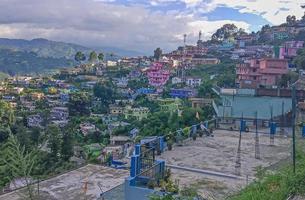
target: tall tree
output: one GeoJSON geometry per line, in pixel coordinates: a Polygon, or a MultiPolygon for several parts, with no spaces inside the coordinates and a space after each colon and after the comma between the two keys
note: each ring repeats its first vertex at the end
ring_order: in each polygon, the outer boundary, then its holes
{"type": "Polygon", "coordinates": [[[0,125],[9,126],[13,124],[15,120],[15,117],[14,112],[12,108],[9,103],[8,103],[4,101],[0,100],[0,125]]]}
{"type": "Polygon", "coordinates": [[[228,39],[231,37],[235,37],[241,34],[243,34],[245,33],[243,29],[239,29],[235,24],[226,24],[221,27],[222,28],[217,29],[215,33],[212,36],[212,41],[218,42],[221,41],[228,39]]]}
{"type": "Polygon", "coordinates": [[[304,71],[305,67],[305,48],[301,49],[298,50],[298,55],[294,58],[293,63],[298,69],[303,69],[304,71]]]}
{"type": "Polygon", "coordinates": [[[91,101],[90,96],[88,93],[84,92],[73,92],[75,93],[71,93],[69,100],[68,106],[69,110],[69,114],[73,116],[78,115],[82,116],[89,115],[90,113],[90,105],[91,101]]]}
{"type": "Polygon", "coordinates": [[[86,60],[86,58],[85,54],[80,51],[78,51],[75,55],[75,59],[78,63],[82,63],[81,62],[86,60]]]}
{"type": "Polygon", "coordinates": [[[162,56],[162,52],[161,48],[158,48],[154,50],[154,57],[156,60],[160,60],[161,56],[162,56]]]}
{"type": "Polygon", "coordinates": [[[94,96],[99,98],[101,101],[102,110],[106,112],[107,111],[107,107],[112,103],[115,95],[115,93],[111,87],[105,84],[104,84],[99,83],[95,85],[93,89],[94,96]]]}
{"type": "Polygon", "coordinates": [[[9,172],[10,176],[10,180],[14,182],[13,180],[17,178],[19,178],[23,183],[26,187],[27,194],[19,194],[23,196],[22,199],[37,199],[38,197],[39,192],[36,191],[35,187],[36,186],[31,183],[33,183],[32,174],[33,176],[33,171],[35,167],[37,164],[37,152],[35,151],[26,151],[25,147],[21,145],[16,137],[11,134],[10,135],[8,141],[5,148],[6,156],[4,160],[5,166],[0,166],[0,168],[5,167],[9,172]]]}
{"type": "Polygon", "coordinates": [[[61,156],[61,150],[63,141],[62,139],[62,135],[61,131],[59,127],[55,125],[49,125],[46,129],[46,134],[48,138],[48,149],[49,147],[51,151],[50,156],[52,161],[55,162],[59,161],[61,156]]]}
{"type": "Polygon", "coordinates": [[[99,53],[98,55],[98,59],[101,63],[104,59],[104,54],[103,53],[99,53]]]}
{"type": "Polygon", "coordinates": [[[98,56],[96,52],[95,51],[91,51],[93,52],[90,52],[89,58],[89,62],[94,63],[97,61],[98,56]]]}

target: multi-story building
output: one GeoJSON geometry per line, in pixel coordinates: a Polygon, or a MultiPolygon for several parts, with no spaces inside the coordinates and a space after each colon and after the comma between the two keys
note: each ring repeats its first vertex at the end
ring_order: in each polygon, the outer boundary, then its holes
{"type": "Polygon", "coordinates": [[[219,64],[220,62],[221,61],[217,58],[202,58],[194,57],[190,60],[192,61],[190,61],[192,66],[203,65],[215,64],[219,64]]]}
{"type": "Polygon", "coordinates": [[[187,89],[189,88],[182,89],[178,89],[172,88],[170,91],[170,96],[173,98],[184,98],[195,97],[197,95],[197,91],[193,89],[187,89]]]}
{"type": "Polygon", "coordinates": [[[134,117],[138,119],[136,120],[141,120],[145,118],[147,118],[148,115],[150,111],[149,108],[145,107],[132,108],[131,106],[127,106],[126,108],[125,106],[124,113],[125,119],[127,119],[131,117],[134,117]]]}
{"type": "Polygon", "coordinates": [[[158,99],[158,102],[162,111],[172,112],[176,112],[177,111],[182,107],[182,103],[181,99],[175,98],[167,98],[165,99],[158,99]]]}
{"type": "Polygon", "coordinates": [[[236,71],[237,77],[236,82],[239,86],[241,88],[256,88],[260,86],[270,87],[275,86],[280,79],[282,75],[286,74],[288,71],[288,61],[284,59],[275,59],[265,58],[263,59],[253,59],[245,63],[239,64],[237,66],[236,71]]]}
{"type": "Polygon", "coordinates": [[[67,119],[69,116],[69,112],[67,107],[56,107],[52,108],[50,115],[50,118],[53,120],[67,120],[67,119]]]}
{"type": "Polygon", "coordinates": [[[288,41],[287,43],[286,41],[282,47],[280,47],[279,58],[282,59],[290,59],[296,56],[297,56],[297,51],[304,46],[304,41],[288,41]]]}
{"type": "Polygon", "coordinates": [[[43,121],[42,117],[38,114],[34,115],[31,115],[27,117],[27,123],[28,127],[41,127],[41,125],[43,121]]]}
{"type": "Polygon", "coordinates": [[[170,74],[169,70],[167,70],[163,69],[163,65],[160,63],[156,62],[154,63],[153,63],[149,69],[148,68],[147,74],[149,81],[149,83],[151,86],[158,87],[164,86],[169,79],[170,74]]]}
{"type": "Polygon", "coordinates": [[[192,87],[197,87],[201,85],[202,81],[202,79],[197,77],[186,77],[185,82],[187,86],[192,87]]]}

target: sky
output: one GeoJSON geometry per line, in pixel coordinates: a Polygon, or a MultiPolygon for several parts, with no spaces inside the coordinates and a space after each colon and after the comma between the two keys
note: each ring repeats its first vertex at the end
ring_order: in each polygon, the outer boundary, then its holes
{"type": "Polygon", "coordinates": [[[288,15],[294,15],[298,18],[303,17],[305,9],[300,6],[305,4],[305,0],[0,0],[0,37],[11,38],[31,39],[36,38],[44,38],[52,40],[74,43],[89,47],[114,47],[129,50],[133,50],[147,54],[153,52],[153,49],[159,47],[166,51],[172,50],[183,43],[183,34],[187,34],[187,43],[191,44],[196,42],[200,29],[203,34],[203,39],[208,39],[218,28],[227,23],[233,23],[247,31],[258,31],[264,24],[277,25],[283,23],[288,15]]]}

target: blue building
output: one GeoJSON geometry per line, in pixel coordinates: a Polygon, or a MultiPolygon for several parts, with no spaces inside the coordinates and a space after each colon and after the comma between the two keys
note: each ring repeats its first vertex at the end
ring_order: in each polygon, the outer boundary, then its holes
{"type": "Polygon", "coordinates": [[[156,92],[156,90],[151,88],[139,88],[138,90],[137,88],[137,92],[140,96],[140,94],[152,94],[156,92]]]}
{"type": "Polygon", "coordinates": [[[173,98],[184,98],[195,97],[197,93],[196,90],[192,89],[176,89],[172,88],[170,91],[170,96],[173,98]]]}

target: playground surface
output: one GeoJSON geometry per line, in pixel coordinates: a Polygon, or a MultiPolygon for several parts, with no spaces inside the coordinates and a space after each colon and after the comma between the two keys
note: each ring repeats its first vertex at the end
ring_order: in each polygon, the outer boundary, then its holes
{"type": "MultiPolygon", "coordinates": [[[[202,172],[193,172],[193,171],[174,168],[172,169],[173,179],[179,180],[179,185],[183,187],[184,186],[190,185],[198,189],[203,196],[212,199],[222,199],[240,189],[250,182],[255,176],[257,166],[268,167],[272,166],[277,163],[286,159],[290,156],[290,148],[291,138],[280,136],[275,136],[273,147],[270,144],[270,140],[269,135],[260,135],[259,139],[260,143],[260,159],[255,159],[255,133],[242,133],[241,152],[241,177],[237,179],[225,177],[220,175],[209,174],[202,172]]],[[[166,151],[158,158],[165,160],[167,164],[173,165],[179,167],[197,170],[207,170],[213,172],[220,172],[221,174],[234,175],[236,172],[235,167],[238,143],[239,139],[239,131],[214,130],[214,137],[207,137],[199,138],[198,136],[196,141],[190,140],[185,141],[183,146],[174,146],[172,151],[166,151]]]]}
{"type": "MultiPolygon", "coordinates": [[[[63,200],[85,199],[89,200],[97,199],[102,190],[104,192],[109,190],[123,183],[125,178],[129,175],[129,172],[121,169],[119,170],[102,166],[90,164],[80,168],[41,182],[40,183],[40,193],[43,197],[43,199],[52,200],[63,200]]],[[[9,193],[0,196],[0,200],[20,200],[24,199],[23,194],[25,189],[21,189],[16,191],[9,193]]]]}

